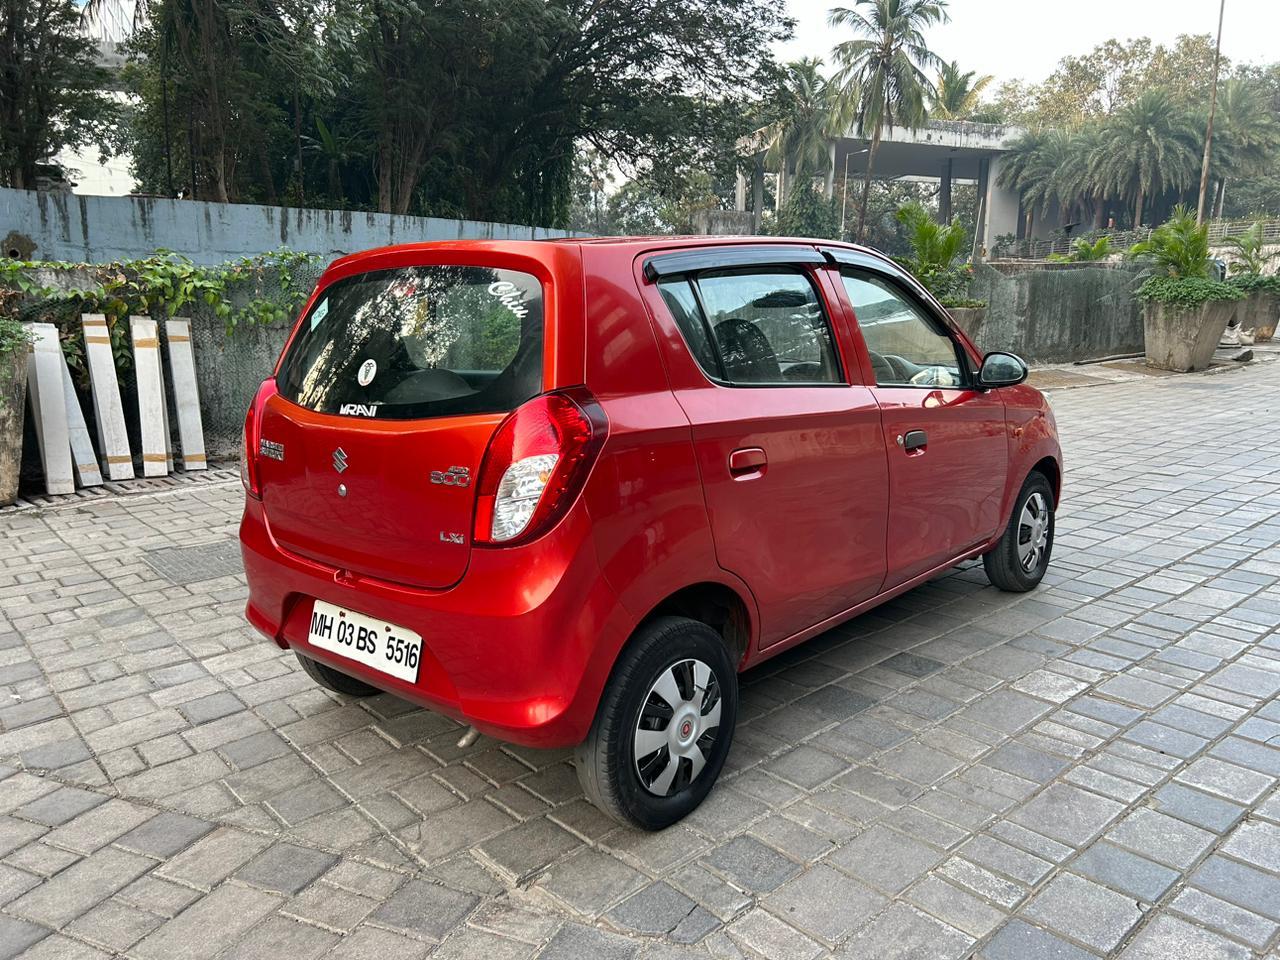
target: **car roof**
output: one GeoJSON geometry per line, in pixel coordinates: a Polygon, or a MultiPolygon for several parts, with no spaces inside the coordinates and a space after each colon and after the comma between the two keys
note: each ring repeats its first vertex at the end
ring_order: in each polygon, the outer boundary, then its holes
{"type": "Polygon", "coordinates": [[[403,253],[447,249],[530,254],[548,247],[593,247],[630,248],[638,254],[651,250],[665,250],[711,246],[740,245],[813,245],[864,252],[880,258],[885,255],[865,246],[818,238],[759,236],[689,235],[680,236],[652,235],[648,236],[608,236],[562,237],[533,240],[471,239],[432,241],[397,244],[356,252],[335,260],[331,268],[361,260],[383,256],[395,252],[403,253]]]}

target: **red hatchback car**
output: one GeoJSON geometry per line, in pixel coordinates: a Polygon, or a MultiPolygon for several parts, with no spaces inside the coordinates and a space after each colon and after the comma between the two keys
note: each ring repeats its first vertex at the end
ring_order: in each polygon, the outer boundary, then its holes
{"type": "Polygon", "coordinates": [[[330,689],[353,696],[385,691],[461,720],[498,739],[534,746],[575,746],[578,774],[589,797],[610,815],[649,829],[663,828],[693,810],[711,789],[731,745],[738,703],[736,674],[979,554],[994,585],[1022,592],[1038,584],[1050,560],[1062,465],[1053,414],[1016,356],[980,353],[922,287],[889,259],[869,249],[820,241],[704,238],[421,243],[370,251],[335,261],[317,285],[271,377],[259,390],[245,420],[246,507],[240,532],[249,587],[248,619],[330,689]]]}

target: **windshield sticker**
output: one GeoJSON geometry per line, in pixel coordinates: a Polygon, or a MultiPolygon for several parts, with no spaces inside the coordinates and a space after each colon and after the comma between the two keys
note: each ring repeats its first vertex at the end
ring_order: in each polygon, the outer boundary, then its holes
{"type": "Polygon", "coordinates": [[[310,329],[314,330],[317,326],[327,315],[329,311],[329,305],[326,297],[314,310],[311,316],[310,325],[310,329]]]}
{"type": "Polygon", "coordinates": [[[528,314],[528,308],[524,302],[524,293],[517,285],[508,281],[494,281],[487,289],[489,294],[499,299],[503,305],[516,317],[523,320],[528,314]]]}
{"type": "Polygon", "coordinates": [[[367,387],[375,378],[377,371],[377,361],[371,358],[365,360],[361,365],[358,371],[357,380],[360,386],[367,387]]]}

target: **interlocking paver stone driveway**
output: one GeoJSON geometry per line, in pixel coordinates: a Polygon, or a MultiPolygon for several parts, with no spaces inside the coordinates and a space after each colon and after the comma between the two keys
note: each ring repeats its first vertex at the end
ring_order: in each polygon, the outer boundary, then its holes
{"type": "Polygon", "coordinates": [[[233,542],[242,493],[226,481],[0,515],[0,957],[368,957],[638,957],[1089,958],[1258,958],[1280,948],[1280,427],[1280,363],[1220,375],[1171,378],[1061,392],[1055,398],[1068,469],[1054,565],[1040,590],[1024,597],[997,593],[971,563],[744,676],[742,722],[723,780],[701,810],[662,835],[616,827],[582,800],[567,753],[508,748],[486,739],[460,749],[457,724],[386,696],[353,702],[320,690],[282,653],[247,628],[233,542]]]}

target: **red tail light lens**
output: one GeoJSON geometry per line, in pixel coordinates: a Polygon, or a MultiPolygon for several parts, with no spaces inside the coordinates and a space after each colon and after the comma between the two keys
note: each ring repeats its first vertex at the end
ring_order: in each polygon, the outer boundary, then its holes
{"type": "Polygon", "coordinates": [[[477,545],[503,546],[526,542],[546,531],[560,518],[579,493],[607,435],[607,417],[585,389],[544,394],[520,406],[502,422],[489,444],[477,483],[477,508],[473,542],[477,545]]]}
{"type": "Polygon", "coordinates": [[[261,425],[262,411],[267,400],[277,392],[274,379],[268,379],[261,384],[246,414],[242,435],[243,448],[240,469],[242,483],[248,496],[258,499],[262,498],[261,478],[259,466],[260,461],[261,425]]]}

